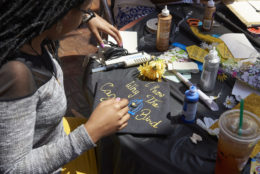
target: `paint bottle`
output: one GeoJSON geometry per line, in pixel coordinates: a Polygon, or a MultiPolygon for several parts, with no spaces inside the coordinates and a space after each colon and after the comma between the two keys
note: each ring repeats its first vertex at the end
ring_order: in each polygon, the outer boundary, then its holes
{"type": "Polygon", "coordinates": [[[213,0],[209,0],[205,9],[203,20],[203,23],[202,28],[206,31],[210,31],[212,27],[214,19],[214,15],[216,10],[215,3],[213,0]]]}
{"type": "Polygon", "coordinates": [[[156,47],[158,51],[164,51],[168,50],[169,44],[170,32],[171,28],[172,16],[167,8],[167,4],[164,9],[162,11],[158,16],[158,24],[156,40],[156,47]]]}
{"type": "Polygon", "coordinates": [[[209,54],[205,56],[203,66],[203,68],[200,80],[200,86],[203,91],[208,92],[212,91],[214,89],[217,75],[219,67],[220,61],[220,57],[219,59],[218,53],[215,48],[214,46],[212,50],[210,50],[209,54]]]}
{"type": "Polygon", "coordinates": [[[199,94],[198,94],[196,86],[190,86],[190,89],[185,92],[184,104],[183,107],[182,116],[182,120],[186,123],[194,123],[195,121],[196,114],[197,110],[197,103],[199,99],[199,94]]]}

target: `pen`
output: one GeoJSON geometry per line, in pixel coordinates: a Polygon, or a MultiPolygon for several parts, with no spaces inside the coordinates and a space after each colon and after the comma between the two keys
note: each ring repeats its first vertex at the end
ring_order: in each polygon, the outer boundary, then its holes
{"type": "Polygon", "coordinates": [[[92,69],[92,73],[104,71],[106,71],[118,68],[125,67],[126,63],[125,65],[125,62],[120,62],[118,63],[107,65],[100,67],[94,68],[92,69]]]}
{"type": "MultiPolygon", "coordinates": [[[[212,101],[214,100],[212,99],[199,89],[197,89],[197,91],[199,94],[201,100],[213,111],[218,111],[219,109],[219,108],[216,102],[212,101]]],[[[172,70],[175,75],[188,87],[192,86],[192,83],[181,74],[178,72],[174,70],[172,70]]]]}

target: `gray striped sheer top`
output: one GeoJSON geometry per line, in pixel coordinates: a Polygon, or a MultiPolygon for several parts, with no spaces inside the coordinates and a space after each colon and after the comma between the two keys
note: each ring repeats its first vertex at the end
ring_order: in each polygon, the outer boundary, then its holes
{"type": "Polygon", "coordinates": [[[85,151],[95,146],[83,125],[80,126],[67,136],[63,129],[62,117],[64,116],[67,104],[63,83],[63,74],[61,68],[55,59],[50,56],[46,50],[45,50],[42,56],[45,59],[42,59],[38,56],[22,55],[7,62],[0,69],[0,173],[23,173],[27,174],[40,173],[55,173],[59,172],[61,167],[85,151]],[[55,75],[48,69],[50,64],[55,75]]]}

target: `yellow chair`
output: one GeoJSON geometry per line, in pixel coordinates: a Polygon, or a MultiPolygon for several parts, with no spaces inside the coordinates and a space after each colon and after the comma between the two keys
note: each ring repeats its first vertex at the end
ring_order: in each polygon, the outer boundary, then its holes
{"type": "MultiPolygon", "coordinates": [[[[96,158],[95,150],[94,148],[85,152],[81,155],[75,159],[64,166],[63,166],[61,174],[96,174],[98,173],[97,169],[97,165],[96,158]]],[[[67,134],[68,134],[76,128],[87,121],[87,119],[78,117],[64,117],[63,120],[64,129],[66,133],[67,134]]]]}

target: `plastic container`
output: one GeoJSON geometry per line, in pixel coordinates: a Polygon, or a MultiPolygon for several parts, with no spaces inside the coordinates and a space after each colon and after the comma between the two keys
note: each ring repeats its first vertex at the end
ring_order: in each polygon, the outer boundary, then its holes
{"type": "Polygon", "coordinates": [[[218,53],[215,48],[216,47],[213,47],[213,51],[212,49],[207,56],[205,56],[203,65],[203,69],[200,80],[200,86],[203,91],[208,92],[212,91],[214,89],[217,75],[219,67],[220,61],[220,57],[219,59],[218,53]]]}
{"type": "Polygon", "coordinates": [[[216,10],[215,3],[213,0],[209,0],[205,9],[203,20],[203,24],[202,27],[205,31],[209,31],[211,30],[214,19],[214,14],[216,10]]]}
{"type": "Polygon", "coordinates": [[[162,11],[158,16],[158,26],[156,40],[156,47],[158,51],[164,51],[168,50],[169,46],[170,31],[171,29],[172,16],[167,8],[167,6],[165,6],[165,7],[162,11]]]}
{"type": "Polygon", "coordinates": [[[183,121],[187,123],[194,123],[196,115],[197,109],[197,103],[199,99],[199,95],[195,86],[191,86],[190,89],[185,92],[185,96],[183,108],[182,117],[183,121]]]}
{"type": "Polygon", "coordinates": [[[256,144],[260,138],[260,120],[257,116],[250,112],[244,110],[243,119],[243,124],[241,134],[237,133],[239,132],[240,110],[236,109],[237,110],[230,110],[223,113],[220,117],[219,121],[220,135],[219,133],[218,148],[217,159],[216,163],[215,174],[240,174],[248,160],[251,153],[256,144]]]}

